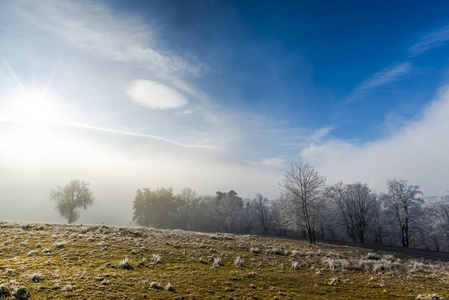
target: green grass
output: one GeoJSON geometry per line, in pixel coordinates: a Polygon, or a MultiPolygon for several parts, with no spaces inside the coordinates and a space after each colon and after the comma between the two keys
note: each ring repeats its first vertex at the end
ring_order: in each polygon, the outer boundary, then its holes
{"type": "Polygon", "coordinates": [[[63,298],[82,299],[328,299],[368,298],[385,299],[401,298],[414,299],[428,295],[436,294],[442,298],[449,298],[449,265],[442,263],[397,257],[383,253],[369,254],[369,250],[340,246],[319,244],[313,245],[300,241],[281,240],[250,236],[240,236],[138,228],[126,228],[98,226],[32,224],[4,223],[0,223],[0,297],[12,297],[17,288],[24,287],[31,295],[31,299],[59,299],[63,298]],[[125,259],[132,268],[121,268],[125,259]],[[236,264],[237,256],[243,261],[243,265],[236,264]],[[221,262],[215,267],[214,262],[218,257],[221,262]],[[259,252],[250,250],[258,247],[259,252]],[[161,261],[152,258],[157,255],[161,261]],[[160,287],[154,289],[154,282],[160,287]]]}

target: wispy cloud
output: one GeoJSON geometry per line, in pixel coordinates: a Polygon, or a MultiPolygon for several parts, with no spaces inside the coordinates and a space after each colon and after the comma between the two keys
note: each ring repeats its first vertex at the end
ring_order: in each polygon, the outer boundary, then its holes
{"type": "Polygon", "coordinates": [[[125,93],[131,98],[134,103],[153,109],[166,109],[179,108],[184,106],[187,104],[187,100],[178,92],[171,88],[161,83],[153,81],[145,80],[135,80],[125,89],[125,93]]]}
{"type": "Polygon", "coordinates": [[[363,99],[368,93],[372,91],[376,88],[389,84],[406,76],[409,75],[413,68],[412,64],[409,62],[404,62],[385,68],[380,71],[376,73],[366,80],[360,83],[351,95],[346,99],[345,103],[350,103],[358,101],[363,99]]]}
{"type": "Polygon", "coordinates": [[[40,19],[36,24],[54,35],[60,40],[64,41],[79,49],[85,50],[89,53],[96,54],[103,59],[136,63],[146,68],[167,74],[183,72],[195,73],[199,72],[198,66],[190,64],[184,59],[172,54],[168,55],[157,48],[157,41],[149,28],[143,25],[143,20],[134,16],[121,15],[117,17],[105,6],[98,2],[84,1],[59,1],[50,0],[37,2],[28,2],[24,5],[17,5],[31,16],[46,16],[46,23],[40,19]]]}
{"type": "Polygon", "coordinates": [[[329,127],[325,127],[314,131],[311,135],[309,139],[312,143],[316,142],[320,142],[332,132],[335,128],[336,127],[330,126],[329,127]]]}
{"type": "Polygon", "coordinates": [[[192,56],[183,57],[169,51],[161,46],[160,41],[155,37],[154,29],[148,27],[140,17],[135,15],[121,15],[111,11],[107,6],[99,2],[85,1],[46,0],[38,2],[28,1],[10,2],[11,11],[25,24],[31,24],[39,30],[39,36],[43,36],[49,41],[56,41],[70,47],[70,50],[81,51],[85,55],[92,56],[98,61],[123,63],[141,70],[166,85],[174,86],[178,89],[203,101],[207,101],[207,96],[190,85],[184,80],[185,76],[200,76],[207,68],[205,63],[192,56]]]}
{"type": "Polygon", "coordinates": [[[416,56],[422,54],[427,51],[433,49],[442,45],[449,41],[449,25],[442,27],[435,30],[421,38],[419,42],[415,44],[408,49],[409,56],[416,56]]]}
{"type": "Polygon", "coordinates": [[[162,137],[154,135],[145,134],[139,133],[120,130],[114,129],[95,126],[84,124],[69,122],[58,122],[57,124],[65,126],[73,127],[105,132],[131,136],[148,138],[165,142],[174,145],[182,147],[191,148],[217,149],[217,147],[208,145],[199,145],[185,144],[181,143],[162,137]]]}

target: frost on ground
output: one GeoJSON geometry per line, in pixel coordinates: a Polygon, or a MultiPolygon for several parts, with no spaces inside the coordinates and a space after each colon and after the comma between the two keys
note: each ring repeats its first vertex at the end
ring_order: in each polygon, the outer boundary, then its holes
{"type": "Polygon", "coordinates": [[[31,224],[0,222],[0,298],[32,299],[59,298],[76,298],[82,295],[90,299],[115,299],[138,298],[167,299],[254,298],[265,299],[282,298],[291,299],[322,298],[326,299],[347,298],[370,298],[449,299],[449,292],[441,288],[449,285],[449,263],[419,259],[362,249],[341,246],[320,244],[311,245],[306,242],[217,233],[213,234],[128,227],[31,224]]]}

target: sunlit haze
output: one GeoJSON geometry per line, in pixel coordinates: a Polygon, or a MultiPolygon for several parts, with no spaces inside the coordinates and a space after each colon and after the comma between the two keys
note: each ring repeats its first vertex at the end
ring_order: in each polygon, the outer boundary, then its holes
{"type": "Polygon", "coordinates": [[[279,194],[279,182],[289,164],[300,156],[314,166],[330,183],[363,181],[375,192],[385,191],[387,179],[403,179],[420,186],[425,195],[444,195],[449,191],[449,42],[448,3],[439,0],[433,4],[375,1],[183,1],[130,1],[2,0],[0,8],[0,220],[62,222],[49,198],[50,190],[76,179],[88,182],[96,203],[82,214],[79,222],[127,225],[132,219],[132,203],[137,189],[171,187],[177,193],[187,186],[201,195],[213,195],[218,191],[235,190],[242,198],[253,198],[257,192],[274,201],[279,194]]]}

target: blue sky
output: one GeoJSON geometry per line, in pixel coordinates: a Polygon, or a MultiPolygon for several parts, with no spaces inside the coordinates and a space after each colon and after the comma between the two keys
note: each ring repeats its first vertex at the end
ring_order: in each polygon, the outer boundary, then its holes
{"type": "MultiPolygon", "coordinates": [[[[300,156],[312,163],[332,183],[341,180],[348,183],[358,181],[367,182],[374,191],[382,191],[388,178],[406,179],[421,186],[426,195],[446,193],[449,173],[449,140],[446,135],[449,125],[448,67],[449,63],[449,4],[444,1],[117,1],[7,1],[0,2],[0,128],[3,188],[25,206],[32,193],[37,206],[48,202],[48,189],[78,177],[90,182],[99,202],[96,217],[102,206],[113,200],[118,210],[127,208],[137,188],[171,186],[178,190],[186,186],[205,194],[234,189],[244,197],[252,197],[260,191],[274,200],[278,193],[278,182],[289,163],[300,156]],[[30,188],[28,194],[17,188],[17,181],[30,188]]],[[[4,213],[13,217],[15,211],[4,213]]]]}

